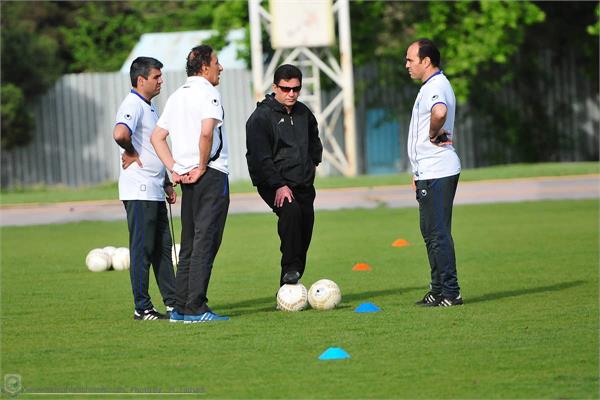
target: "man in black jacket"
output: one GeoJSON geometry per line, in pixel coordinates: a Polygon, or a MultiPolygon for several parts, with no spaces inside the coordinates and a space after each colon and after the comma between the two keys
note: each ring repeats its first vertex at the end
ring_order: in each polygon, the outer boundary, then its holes
{"type": "Polygon", "coordinates": [[[253,184],[262,198],[278,217],[278,232],[281,243],[280,250],[282,254],[281,265],[280,285],[297,283],[304,273],[308,248],[311,240],[314,222],[314,208],[315,190],[314,186],[315,170],[322,158],[322,145],[318,135],[318,124],[315,117],[305,104],[297,101],[302,83],[302,73],[296,66],[286,64],[278,67],[274,74],[273,93],[266,96],[249,118],[246,125],[247,163],[253,184]]]}

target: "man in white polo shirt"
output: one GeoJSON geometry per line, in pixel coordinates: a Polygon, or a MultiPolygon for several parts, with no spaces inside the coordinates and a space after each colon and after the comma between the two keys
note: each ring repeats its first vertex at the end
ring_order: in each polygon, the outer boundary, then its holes
{"type": "Polygon", "coordinates": [[[163,163],[172,173],[174,183],[181,183],[182,191],[181,221],[182,227],[180,256],[176,279],[176,306],[170,317],[170,321],[190,323],[226,320],[230,318],[214,313],[208,306],[207,292],[213,264],[221,242],[229,205],[228,164],[228,151],[227,140],[223,127],[224,113],[219,92],[214,88],[219,84],[222,68],[215,53],[210,46],[202,45],[193,48],[188,56],[186,68],[188,77],[185,83],[171,95],[152,135],[151,142],[163,163]],[[167,142],[168,135],[171,139],[172,153],[167,142]]]}
{"type": "Polygon", "coordinates": [[[455,111],[455,97],[452,87],[440,68],[440,52],[430,39],[420,39],[409,46],[406,56],[406,67],[412,79],[423,82],[413,107],[408,136],[407,148],[413,174],[413,185],[419,205],[421,232],[426,245],[431,272],[430,291],[416,304],[426,306],[454,306],[463,304],[457,278],[455,254],[451,228],[453,202],[461,170],[460,161],[453,146],[453,138],[455,111]]]}
{"type": "Polygon", "coordinates": [[[149,269],[151,263],[168,314],[175,304],[175,278],[171,255],[172,239],[170,235],[165,199],[171,204],[176,202],[176,194],[163,166],[150,143],[150,136],[158,119],[156,108],[150,100],[160,93],[162,78],[161,69],[163,65],[158,60],[148,57],[138,57],[132,63],[130,70],[130,77],[133,88],[123,101],[117,113],[113,137],[120,147],[122,164],[119,179],[119,197],[126,209],[129,234],[130,262],[130,277],[134,300],[134,320],[150,320],[165,319],[169,316],[159,313],[154,307],[148,292],[149,280],[149,269]]]}

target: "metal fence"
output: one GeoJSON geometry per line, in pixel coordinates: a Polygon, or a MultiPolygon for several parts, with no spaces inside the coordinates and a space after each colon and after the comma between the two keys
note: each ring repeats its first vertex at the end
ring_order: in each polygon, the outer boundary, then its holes
{"type": "MultiPolygon", "coordinates": [[[[112,135],[116,110],[130,87],[128,75],[117,73],[86,73],[65,75],[33,106],[36,124],[33,141],[27,146],[11,151],[4,151],[1,156],[1,184],[3,188],[36,185],[63,185],[76,187],[117,180],[119,172],[119,152],[112,135]]],[[[411,85],[400,91],[389,85],[368,85],[366,90],[357,89],[356,114],[360,171],[373,174],[406,171],[408,167],[405,148],[411,106],[419,87],[411,85]]],[[[560,65],[553,65],[548,60],[548,67],[557,79],[542,84],[532,79],[532,84],[540,85],[540,95],[543,99],[544,115],[537,115],[532,118],[552,118],[561,134],[557,139],[557,149],[547,161],[567,161],[598,160],[600,113],[600,95],[594,92],[575,72],[574,62],[567,57],[560,65]]],[[[251,73],[244,70],[224,70],[219,87],[225,110],[225,126],[228,134],[231,180],[249,179],[245,158],[245,122],[255,107],[251,89],[251,73]]],[[[488,132],[503,128],[494,126],[484,117],[471,112],[477,105],[467,104],[458,106],[455,128],[458,137],[456,148],[464,168],[477,167],[518,161],[515,147],[500,141],[488,132]]],[[[185,81],[185,72],[169,72],[164,74],[165,81],[162,92],[154,101],[160,112],[170,94],[185,81]]],[[[357,85],[365,81],[376,82],[377,69],[363,68],[355,72],[357,85]]],[[[499,94],[504,102],[514,104],[524,101],[509,86],[499,94]]],[[[325,161],[319,170],[320,175],[340,174],[325,161]]],[[[342,127],[336,127],[336,137],[343,143],[342,127]]]]}
{"type": "MultiPolygon", "coordinates": [[[[2,153],[2,187],[29,186],[39,184],[49,185],[84,186],[118,179],[120,161],[118,147],[112,136],[116,111],[130,89],[129,75],[118,73],[84,73],[64,75],[33,107],[36,126],[32,142],[24,147],[2,153]]],[[[230,147],[230,168],[232,180],[249,179],[245,158],[245,121],[255,107],[251,89],[251,77],[249,72],[244,70],[231,70],[222,72],[220,90],[225,111],[225,125],[230,147]]],[[[163,109],[167,99],[186,79],[185,72],[164,72],[164,82],[161,94],[153,100],[159,111],[163,109]]]]}
{"type": "MultiPolygon", "coordinates": [[[[525,115],[526,121],[542,125],[541,121],[551,126],[540,144],[545,152],[544,161],[598,161],[600,129],[600,95],[578,69],[574,57],[564,56],[556,64],[550,52],[544,52],[538,57],[546,72],[546,77],[532,75],[527,82],[533,89],[528,92],[533,97],[539,111],[536,115],[525,115]]],[[[412,84],[400,85],[385,84],[391,74],[399,72],[399,66],[386,66],[381,63],[357,70],[355,81],[359,83],[357,97],[357,131],[362,133],[361,138],[362,170],[368,173],[388,173],[407,170],[409,167],[405,149],[412,106],[420,86],[412,84]]],[[[501,134],[503,129],[515,129],[515,121],[508,121],[505,126],[494,122],[482,112],[479,103],[458,104],[455,122],[455,147],[459,155],[463,169],[518,162],[523,162],[523,149],[517,144],[506,140],[506,136],[501,134]]],[[[520,94],[514,83],[509,83],[493,94],[495,104],[503,109],[522,110],[521,113],[531,112],[526,103],[533,100],[520,94]]],[[[519,132],[520,135],[530,135],[530,132],[519,132]]]]}

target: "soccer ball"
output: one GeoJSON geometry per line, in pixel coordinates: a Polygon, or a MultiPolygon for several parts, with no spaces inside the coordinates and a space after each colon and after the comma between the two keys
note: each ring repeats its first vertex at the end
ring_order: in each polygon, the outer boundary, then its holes
{"type": "Polygon", "coordinates": [[[111,264],[111,259],[101,248],[92,249],[87,255],[85,261],[88,269],[93,272],[100,272],[105,271],[109,269],[111,264]]]}
{"type": "Polygon", "coordinates": [[[339,286],[334,281],[327,279],[321,279],[313,284],[308,291],[308,301],[312,308],[319,310],[329,310],[335,308],[341,301],[341,292],[339,286]]]}
{"type": "Polygon", "coordinates": [[[107,246],[102,249],[109,257],[110,261],[109,269],[111,268],[112,264],[112,256],[114,253],[116,249],[114,246],[107,246]]]}
{"type": "Polygon", "coordinates": [[[107,246],[102,249],[108,256],[112,257],[112,256],[116,249],[114,246],[107,246]]]}
{"type": "Polygon", "coordinates": [[[130,253],[128,248],[124,247],[118,247],[114,252],[112,256],[112,263],[113,269],[118,271],[127,270],[130,268],[130,253]]]}
{"type": "Polygon", "coordinates": [[[300,283],[295,284],[286,284],[281,287],[277,293],[277,301],[278,309],[285,311],[291,312],[303,310],[307,305],[307,290],[305,286],[300,283]]]}
{"type": "Polygon", "coordinates": [[[172,250],[172,261],[173,265],[177,265],[179,260],[180,244],[174,244],[171,250],[172,250]]]}

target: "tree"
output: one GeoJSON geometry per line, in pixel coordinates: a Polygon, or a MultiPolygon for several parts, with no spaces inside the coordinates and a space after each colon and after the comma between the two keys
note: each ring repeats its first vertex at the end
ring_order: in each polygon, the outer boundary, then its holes
{"type": "Polygon", "coordinates": [[[63,73],[70,72],[112,71],[119,69],[143,33],[211,29],[219,31],[206,42],[218,50],[227,44],[226,35],[230,29],[242,27],[247,20],[247,4],[243,2],[225,2],[216,0],[198,1],[138,1],[131,0],[102,2],[56,1],[1,2],[2,32],[1,36],[2,58],[2,149],[8,150],[28,143],[32,136],[33,118],[29,110],[35,99],[46,92],[63,73]]]}
{"type": "MultiPolygon", "coordinates": [[[[487,78],[478,80],[478,89],[470,94],[470,103],[478,105],[471,111],[490,120],[486,134],[495,139],[497,151],[482,155],[498,162],[503,161],[502,149],[510,148],[514,154],[514,160],[524,162],[559,161],[561,152],[567,152],[577,146],[584,147],[581,143],[586,132],[579,132],[576,123],[566,129],[557,124],[556,114],[560,114],[561,119],[580,120],[589,116],[579,116],[570,98],[553,96],[550,103],[547,96],[558,86],[569,92],[576,89],[581,93],[589,92],[593,101],[598,101],[599,85],[598,72],[599,58],[598,35],[590,36],[588,27],[597,22],[595,15],[596,3],[583,1],[567,2],[540,2],[535,4],[546,14],[545,23],[532,25],[525,30],[521,44],[508,64],[486,65],[480,73],[487,78]],[[563,76],[555,76],[553,66],[570,65],[572,75],[576,77],[575,82],[565,81],[563,76]]],[[[585,154],[585,159],[598,160],[598,149],[596,144],[595,148],[580,148],[579,154],[585,154]]],[[[597,120],[594,126],[597,133],[597,120]]]]}
{"type": "Polygon", "coordinates": [[[69,72],[113,71],[119,69],[143,33],[156,32],[165,32],[214,29],[218,32],[205,42],[218,50],[227,44],[225,37],[230,29],[242,27],[247,19],[247,4],[243,2],[225,2],[216,0],[198,1],[187,0],[182,2],[165,1],[85,2],[74,11],[74,24],[61,27],[60,31],[64,37],[66,46],[72,55],[73,61],[68,68],[69,72]]]}
{"type": "Polygon", "coordinates": [[[442,1],[420,2],[390,2],[381,1],[359,1],[351,3],[353,54],[356,62],[362,66],[376,59],[383,67],[387,78],[404,85],[408,79],[405,75],[397,77],[384,64],[391,65],[396,72],[403,71],[406,49],[411,42],[423,37],[431,39],[443,50],[442,59],[444,72],[448,75],[458,98],[463,101],[467,99],[481,67],[489,63],[506,63],[510,56],[516,52],[522,40],[526,26],[543,21],[544,13],[535,5],[527,1],[512,2],[490,1],[468,1],[446,2],[442,1]]]}
{"type": "Polygon", "coordinates": [[[36,97],[44,93],[52,85],[62,72],[64,63],[59,55],[59,46],[55,37],[48,33],[48,21],[53,19],[58,10],[52,3],[41,3],[33,14],[26,3],[2,2],[2,30],[1,34],[2,60],[2,88],[1,92],[2,102],[2,149],[8,150],[17,146],[27,144],[31,138],[31,131],[33,127],[33,118],[30,111],[30,106],[36,97]]]}
{"type": "Polygon", "coordinates": [[[596,20],[594,24],[592,24],[587,27],[587,31],[590,35],[595,36],[599,36],[600,34],[600,5],[597,5],[595,11],[596,16],[596,20]]]}
{"type": "Polygon", "coordinates": [[[1,146],[3,150],[9,150],[21,145],[27,144],[31,139],[31,130],[34,125],[32,116],[27,106],[23,92],[20,88],[10,83],[2,83],[1,88],[2,95],[1,98],[1,127],[2,131],[1,146]]]}

